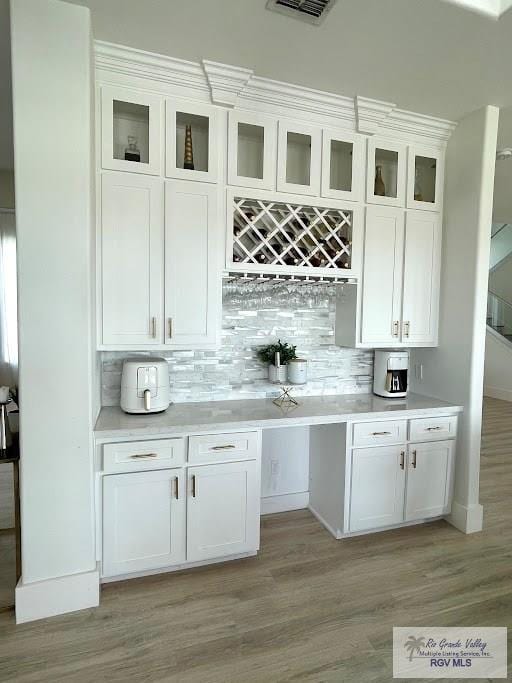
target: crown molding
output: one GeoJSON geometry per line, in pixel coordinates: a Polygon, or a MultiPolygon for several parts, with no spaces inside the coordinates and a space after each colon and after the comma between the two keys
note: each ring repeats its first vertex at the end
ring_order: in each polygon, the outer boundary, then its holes
{"type": "Polygon", "coordinates": [[[196,63],[170,57],[133,48],[95,40],[94,44],[95,52],[95,65],[97,69],[112,74],[117,74],[145,79],[153,84],[158,83],[190,88],[204,93],[210,91],[201,65],[196,63]]]}
{"type": "Polygon", "coordinates": [[[155,91],[165,96],[184,96],[209,101],[219,106],[240,108],[283,117],[308,120],[317,125],[343,128],[369,135],[387,134],[395,138],[423,137],[426,142],[444,145],[455,128],[456,122],[398,109],[395,104],[357,95],[353,98],[256,76],[252,70],[203,59],[201,64],[101,41],[94,41],[96,71],[98,80],[155,91]]]}
{"type": "Polygon", "coordinates": [[[212,102],[216,104],[233,107],[236,103],[239,95],[245,87],[253,74],[252,70],[219,63],[207,60],[203,60],[203,66],[210,89],[212,102]]]}
{"type": "Polygon", "coordinates": [[[358,95],[355,98],[355,105],[358,131],[362,133],[373,134],[378,133],[382,124],[396,107],[396,104],[364,97],[358,95]]]}
{"type": "Polygon", "coordinates": [[[292,84],[261,77],[252,76],[240,97],[240,102],[266,105],[266,108],[275,110],[285,108],[290,110],[290,116],[295,112],[301,112],[303,116],[313,114],[323,117],[333,118],[332,124],[346,126],[348,122],[352,128],[355,124],[354,106],[352,98],[342,96],[292,84]]]}
{"type": "Polygon", "coordinates": [[[395,109],[388,117],[383,124],[383,128],[396,132],[405,133],[416,136],[421,136],[436,141],[447,142],[458,123],[448,120],[399,109],[395,109]]]}

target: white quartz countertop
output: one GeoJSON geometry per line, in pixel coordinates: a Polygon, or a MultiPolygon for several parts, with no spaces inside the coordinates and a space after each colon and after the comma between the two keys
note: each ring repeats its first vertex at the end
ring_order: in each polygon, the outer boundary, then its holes
{"type": "Polygon", "coordinates": [[[158,435],[180,435],[194,433],[252,428],[268,428],[286,426],[324,424],[361,420],[420,417],[430,415],[444,415],[462,412],[463,407],[415,394],[410,394],[404,399],[383,399],[370,394],[351,394],[319,397],[302,397],[298,399],[300,405],[281,409],[269,399],[254,399],[172,404],[165,412],[154,414],[132,415],[124,413],[120,407],[102,407],[95,426],[95,436],[97,440],[114,439],[129,437],[143,438],[158,435]]]}

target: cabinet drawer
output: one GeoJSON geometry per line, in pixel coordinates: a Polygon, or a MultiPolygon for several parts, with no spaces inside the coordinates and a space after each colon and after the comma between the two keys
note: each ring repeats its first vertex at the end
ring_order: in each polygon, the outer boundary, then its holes
{"type": "Polygon", "coordinates": [[[145,470],[181,467],[185,460],[185,449],[184,438],[172,439],[105,444],[103,448],[103,468],[105,473],[122,472],[129,472],[145,470]]]}
{"type": "Polygon", "coordinates": [[[401,443],[405,442],[406,438],[406,420],[392,421],[357,423],[353,425],[353,447],[376,445],[381,445],[401,443]]]}
{"type": "Polygon", "coordinates": [[[423,418],[410,420],[409,427],[409,441],[425,441],[437,439],[455,438],[457,427],[457,416],[451,416],[449,417],[441,417],[423,418]]]}
{"type": "Polygon", "coordinates": [[[240,432],[242,433],[223,434],[196,436],[191,436],[189,439],[188,462],[193,464],[230,461],[235,460],[243,460],[256,459],[258,456],[258,432],[240,432]]]}

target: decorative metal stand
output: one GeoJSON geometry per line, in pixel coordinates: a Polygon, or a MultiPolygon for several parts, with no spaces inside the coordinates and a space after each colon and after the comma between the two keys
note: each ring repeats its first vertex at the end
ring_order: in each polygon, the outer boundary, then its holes
{"type": "Polygon", "coordinates": [[[282,392],[279,396],[272,400],[274,404],[281,408],[288,408],[293,406],[297,406],[300,404],[289,394],[293,387],[289,386],[288,387],[284,386],[281,386],[282,392]]]}

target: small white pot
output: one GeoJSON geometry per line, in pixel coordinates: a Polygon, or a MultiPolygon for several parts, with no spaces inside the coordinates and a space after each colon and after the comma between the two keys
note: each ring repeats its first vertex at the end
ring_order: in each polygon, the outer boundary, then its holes
{"type": "Polygon", "coordinates": [[[288,381],[293,384],[305,384],[307,381],[307,373],[308,363],[306,359],[297,359],[299,358],[289,361],[288,366],[288,381]]]}
{"type": "Polygon", "coordinates": [[[282,365],[278,367],[270,363],[269,368],[269,378],[270,382],[275,383],[285,383],[287,379],[287,365],[282,365]]]}

